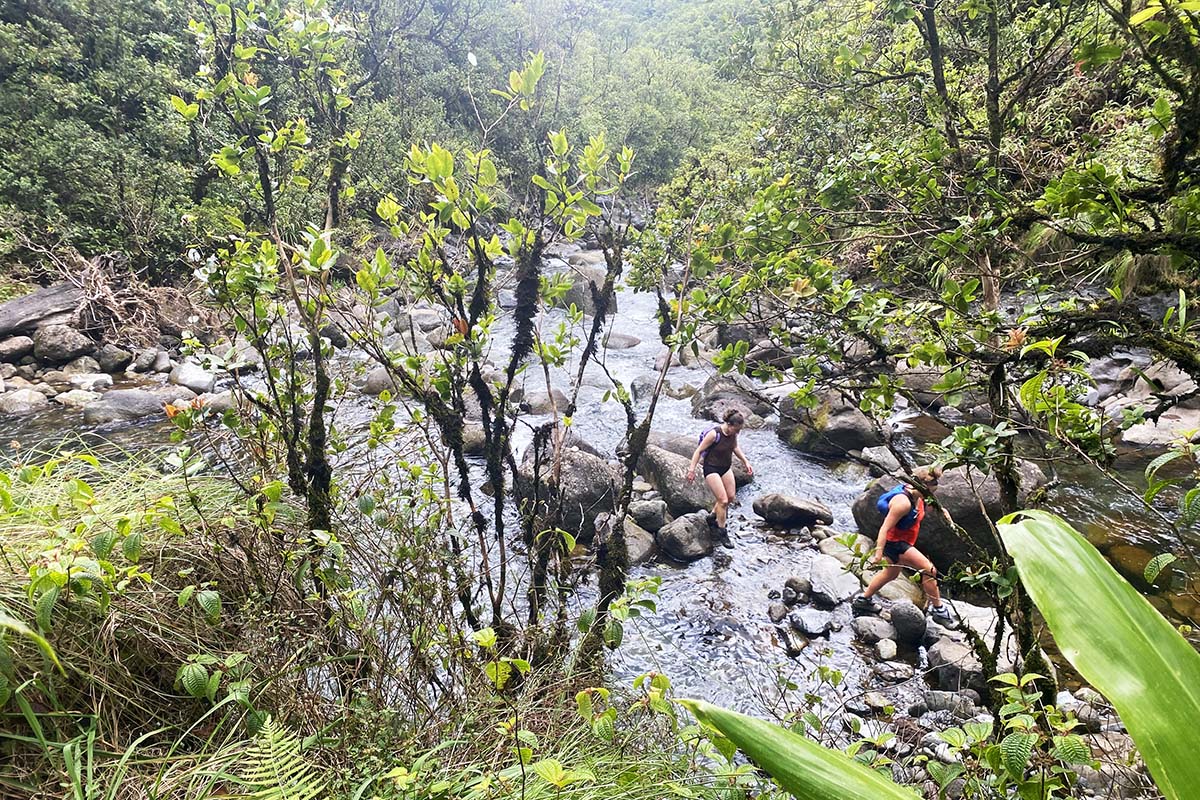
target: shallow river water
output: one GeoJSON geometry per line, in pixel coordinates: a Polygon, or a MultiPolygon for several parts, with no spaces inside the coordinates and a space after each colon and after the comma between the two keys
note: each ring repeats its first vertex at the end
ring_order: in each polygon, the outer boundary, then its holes
{"type": "MultiPolygon", "coordinates": [[[[778,643],[775,627],[767,618],[768,592],[780,589],[789,576],[806,574],[806,566],[816,551],[812,545],[758,528],[750,508],[755,497],[772,491],[818,499],[833,511],[836,531],[854,531],[851,504],[870,479],[863,467],[819,461],[784,445],[771,428],[743,432],[741,443],[755,469],[755,481],[738,493],[739,506],[731,510],[730,530],[736,547],[684,567],[658,562],[634,570],[634,577],[656,576],[662,580],[657,613],[628,626],[624,642],[612,659],[616,679],[625,682],[644,671],[658,670],[672,677],[678,693],[761,713],[794,708],[799,692],[816,687],[814,673],[821,665],[836,668],[845,674],[844,696],[880,688],[850,631],[848,606],[833,612],[844,627],[805,649],[797,658],[788,658],[778,643]],[[790,681],[792,692],[779,691],[790,681]]],[[[1077,525],[1132,578],[1152,553],[1177,545],[1167,527],[1154,524],[1143,508],[1107,486],[1085,467],[1059,464],[1059,482],[1047,505],[1077,525]]],[[[168,445],[163,423],[122,424],[97,430],[84,430],[79,411],[55,410],[29,417],[0,419],[0,450],[11,455],[78,435],[91,444],[132,452],[168,445]]],[[[607,352],[607,367],[627,387],[636,377],[653,371],[655,359],[661,352],[652,297],[621,291],[613,329],[642,339],[634,348],[607,352]]],[[[600,380],[584,391],[573,425],[580,435],[604,452],[612,453],[624,435],[624,416],[615,402],[604,403],[600,380]]],[[[690,401],[661,397],[654,424],[655,431],[695,436],[712,424],[692,417],[690,401]]],[[[1196,616],[1190,602],[1171,593],[1153,600],[1168,613],[1180,619],[1196,616]]],[[[340,413],[342,425],[364,424],[374,400],[364,397],[340,413]]],[[[706,369],[677,367],[670,372],[671,383],[702,385],[710,373],[706,369]]],[[[887,688],[888,696],[900,706],[922,688],[919,678],[911,684],[887,688]]],[[[504,339],[512,333],[500,328],[493,360],[502,358],[504,339]]],[[[541,322],[548,327],[562,318],[552,311],[541,322]]],[[[593,589],[586,586],[578,600],[581,607],[593,589]]]]}

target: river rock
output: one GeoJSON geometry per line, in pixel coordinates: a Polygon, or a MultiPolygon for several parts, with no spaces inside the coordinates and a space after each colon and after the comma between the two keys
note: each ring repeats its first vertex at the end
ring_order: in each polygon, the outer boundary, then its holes
{"type": "Polygon", "coordinates": [[[793,629],[810,637],[822,636],[827,634],[835,627],[831,613],[812,608],[793,610],[788,616],[789,622],[793,629]]]}
{"type": "Polygon", "coordinates": [[[688,562],[710,555],[713,551],[712,531],[707,521],[707,515],[704,511],[681,515],[664,526],[657,532],[657,540],[662,552],[675,561],[688,562]]]}
{"type": "Polygon", "coordinates": [[[73,389],[57,395],[53,398],[54,402],[68,408],[81,409],[85,407],[89,404],[101,398],[101,394],[97,392],[83,389],[73,389]]]}
{"type": "Polygon", "coordinates": [[[711,494],[700,478],[700,472],[698,468],[696,479],[690,482],[685,478],[690,463],[688,459],[653,445],[647,445],[639,462],[639,467],[642,473],[661,495],[667,504],[672,515],[679,516],[711,507],[714,501],[711,494]]]}
{"type": "Polygon", "coordinates": [[[70,284],[63,282],[39,289],[24,296],[16,298],[0,305],[0,337],[32,329],[45,320],[74,310],[84,298],[83,292],[70,284]]]}
{"type": "Polygon", "coordinates": [[[776,602],[769,605],[768,612],[768,616],[772,623],[781,623],[787,616],[788,612],[788,608],[784,603],[776,602]]]}
{"type": "Polygon", "coordinates": [[[888,661],[896,657],[898,650],[896,641],[889,639],[881,639],[875,644],[877,656],[884,661],[888,661]]]}
{"type": "MultiPolygon", "coordinates": [[[[561,519],[556,522],[558,526],[574,535],[583,543],[590,542],[595,532],[594,523],[600,513],[613,511],[618,488],[622,483],[619,469],[595,455],[568,444],[562,449],[559,488],[561,507],[561,519]]],[[[520,501],[528,503],[534,500],[536,479],[539,507],[532,510],[541,517],[550,511],[546,505],[553,459],[552,448],[548,442],[542,445],[539,452],[532,446],[526,449],[518,470],[517,491],[520,501]]]]}
{"type": "MultiPolygon", "coordinates": [[[[563,297],[561,302],[566,308],[573,304],[587,316],[594,316],[597,311],[596,298],[593,294],[593,285],[597,295],[605,284],[606,272],[602,256],[598,265],[594,261],[589,263],[585,259],[576,257],[586,255],[582,253],[573,256],[570,269],[556,274],[566,276],[572,284],[563,297]]],[[[607,298],[607,312],[610,316],[617,311],[616,295],[613,291],[607,298]]]]}
{"type": "MultiPolygon", "coordinates": [[[[650,562],[657,555],[658,547],[654,535],[637,524],[630,515],[626,515],[623,526],[628,562],[630,566],[639,565],[650,562]]],[[[615,518],[613,514],[605,512],[597,516],[594,524],[598,541],[608,539],[615,518]]]]}
{"type": "Polygon", "coordinates": [[[399,311],[394,317],[394,330],[399,333],[409,333],[414,331],[418,333],[427,333],[442,327],[447,323],[442,311],[426,305],[415,305],[405,310],[399,311]]]}
{"type": "Polygon", "coordinates": [[[647,563],[654,559],[657,554],[658,547],[654,534],[638,525],[634,520],[626,516],[624,524],[628,561],[631,566],[647,563]]]}
{"type": "Polygon", "coordinates": [[[33,413],[45,407],[49,402],[46,395],[33,389],[17,389],[0,395],[0,414],[9,415],[23,415],[33,413]]]}
{"type": "Polygon", "coordinates": [[[95,355],[101,371],[111,374],[123,371],[133,361],[133,354],[111,343],[106,343],[99,348],[95,355]]]}
{"type": "Polygon", "coordinates": [[[159,350],[155,352],[155,357],[150,367],[150,371],[157,373],[169,373],[174,369],[175,365],[171,358],[170,353],[165,350],[159,350]]]}
{"type": "Polygon", "coordinates": [[[634,501],[629,504],[628,512],[640,526],[651,532],[656,532],[664,526],[669,520],[669,510],[666,502],[660,499],[634,501]]]}
{"type": "Polygon", "coordinates": [[[605,336],[603,340],[604,346],[610,350],[622,350],[634,348],[640,344],[641,340],[635,336],[610,330],[605,336]]]}
{"type": "Polygon", "coordinates": [[[395,392],[396,385],[388,368],[383,366],[378,366],[369,371],[360,390],[364,395],[377,396],[386,391],[395,392]]]}
{"type": "Polygon", "coordinates": [[[896,638],[896,632],[892,625],[881,618],[870,616],[860,616],[854,618],[852,625],[854,632],[860,640],[869,645],[874,644],[881,640],[896,638]]]}
{"type": "MultiPolygon", "coordinates": [[[[970,541],[965,541],[945,523],[941,515],[930,506],[922,524],[917,547],[932,560],[938,569],[945,572],[954,564],[968,564],[978,561],[977,549],[988,555],[999,555],[987,520],[980,512],[979,503],[968,480],[967,466],[946,470],[941,479],[937,493],[937,500],[970,535],[970,541]]],[[[898,481],[892,477],[875,480],[853,505],[853,514],[859,530],[865,537],[877,536],[881,519],[876,507],[876,500],[886,491],[897,485],[898,481]]],[[[994,520],[1003,515],[999,487],[994,477],[973,473],[972,477],[990,517],[994,520]]],[[[1019,503],[1024,502],[1032,492],[1046,483],[1046,476],[1036,464],[1021,459],[1018,463],[1019,503]]]]}
{"type": "Polygon", "coordinates": [[[485,453],[486,447],[486,434],[482,423],[469,422],[464,424],[462,431],[463,447],[464,454],[469,455],[481,455],[485,453]]]}
{"type": "Polygon", "coordinates": [[[151,371],[156,359],[158,355],[158,349],[152,347],[142,349],[137,353],[132,362],[127,368],[128,371],[142,373],[151,371]]]}
{"type": "Polygon", "coordinates": [[[34,340],[28,336],[14,336],[0,342],[0,361],[15,363],[32,353],[34,348],[34,340]]]}
{"type": "Polygon", "coordinates": [[[100,389],[111,387],[114,383],[110,374],[99,372],[95,373],[72,374],[69,379],[69,383],[72,388],[90,392],[94,392],[100,389]]]}
{"type": "Polygon", "coordinates": [[[833,513],[823,504],[818,501],[775,493],[770,493],[756,498],[753,503],[753,511],[767,522],[776,527],[786,528],[833,524],[833,513]]]}
{"type": "MultiPolygon", "coordinates": [[[[710,426],[697,431],[695,435],[658,433],[652,431],[648,439],[648,443],[687,459],[688,464],[699,442],[701,433],[706,433],[710,426]]],[[[742,487],[753,482],[753,476],[747,472],[744,465],[734,456],[732,469],[737,487],[742,487]]],[[[697,467],[698,476],[702,476],[702,464],[697,467]]],[[[710,498],[705,504],[711,506],[712,502],[710,498]]]]}
{"type": "Polygon", "coordinates": [[[912,679],[915,673],[914,668],[910,665],[902,662],[890,661],[886,661],[882,663],[877,664],[872,668],[873,672],[883,680],[892,683],[901,683],[912,679]]]}
{"type": "Polygon", "coordinates": [[[1093,755],[1099,763],[1098,770],[1090,765],[1080,765],[1075,767],[1080,787],[1098,797],[1113,798],[1136,798],[1146,796],[1144,788],[1144,765],[1138,757],[1132,738],[1126,733],[1112,731],[1083,736],[1093,755]]]}
{"type": "Polygon", "coordinates": [[[816,407],[811,409],[798,406],[791,397],[785,398],[779,405],[780,420],[777,430],[779,437],[793,447],[805,452],[820,456],[839,457],[852,450],[860,450],[880,444],[880,436],[874,425],[856,405],[847,402],[836,392],[831,391],[822,395],[816,407]]]}
{"type": "Polygon", "coordinates": [[[537,390],[526,393],[521,400],[522,409],[532,414],[538,415],[551,414],[556,407],[559,414],[563,413],[569,402],[567,397],[561,390],[553,389],[548,393],[544,390],[537,390]]]}
{"type": "Polygon", "coordinates": [[[892,604],[889,610],[891,623],[895,630],[897,641],[913,648],[921,644],[925,635],[927,624],[924,612],[913,603],[905,599],[892,604]]]}
{"type": "Polygon", "coordinates": [[[813,557],[810,567],[809,579],[811,584],[810,594],[814,603],[827,607],[833,607],[851,598],[860,588],[859,580],[852,574],[845,571],[842,564],[834,557],[819,553],[813,557]]]}
{"type": "Polygon", "coordinates": [[[812,587],[811,581],[807,577],[799,576],[791,576],[785,582],[785,589],[790,590],[798,597],[802,597],[811,593],[812,587]]]}
{"type": "Polygon", "coordinates": [[[116,389],[108,391],[98,400],[84,407],[84,419],[89,424],[102,424],[119,421],[130,421],[162,413],[165,404],[181,400],[189,401],[195,397],[195,393],[185,387],[173,386],[166,386],[153,389],[116,389]]]}
{"type": "Polygon", "coordinates": [[[168,378],[171,383],[185,387],[199,394],[213,391],[216,381],[216,376],[211,372],[205,369],[201,365],[188,361],[184,361],[171,370],[168,378]]]}
{"type": "Polygon", "coordinates": [[[91,339],[75,329],[65,325],[48,325],[38,329],[34,335],[34,355],[39,362],[52,365],[65,364],[81,356],[94,352],[95,346],[91,339]]]}
{"type": "Polygon", "coordinates": [[[868,462],[869,468],[872,475],[878,477],[888,474],[898,474],[901,470],[901,466],[895,455],[884,445],[862,449],[861,453],[863,460],[868,462]]]}
{"type": "Polygon", "coordinates": [[[102,372],[100,365],[96,359],[85,355],[75,359],[69,363],[62,367],[61,371],[69,377],[76,375],[89,374],[94,374],[102,372]]]}
{"type": "Polygon", "coordinates": [[[721,422],[728,411],[735,410],[748,418],[752,415],[763,417],[775,412],[774,406],[769,402],[755,396],[756,391],[751,383],[746,379],[734,374],[724,375],[717,374],[709,378],[692,400],[693,415],[699,418],[721,422]]]}
{"type": "Polygon", "coordinates": [[[971,647],[965,643],[948,638],[942,638],[928,649],[929,665],[936,674],[939,686],[943,689],[954,691],[969,687],[981,691],[986,691],[986,682],[981,663],[971,647]]]}

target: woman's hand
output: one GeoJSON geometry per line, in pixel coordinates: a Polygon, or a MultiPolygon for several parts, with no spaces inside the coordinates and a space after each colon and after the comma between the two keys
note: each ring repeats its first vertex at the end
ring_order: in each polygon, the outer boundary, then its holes
{"type": "Polygon", "coordinates": [[[747,462],[743,462],[748,476],[753,476],[754,472],[753,467],[747,462]]]}
{"type": "Polygon", "coordinates": [[[876,549],[870,559],[870,563],[877,565],[883,562],[884,558],[883,551],[880,549],[876,549]]]}
{"type": "Polygon", "coordinates": [[[685,477],[687,482],[690,483],[694,481],[696,473],[694,466],[688,469],[685,477]]]}

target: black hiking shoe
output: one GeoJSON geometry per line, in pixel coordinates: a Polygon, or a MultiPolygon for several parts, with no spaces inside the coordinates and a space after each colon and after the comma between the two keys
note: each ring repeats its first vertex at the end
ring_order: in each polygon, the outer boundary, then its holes
{"type": "Polygon", "coordinates": [[[717,522],[716,514],[709,512],[706,517],[706,521],[709,527],[714,529],[718,529],[717,522]]]}
{"type": "Polygon", "coordinates": [[[727,528],[715,527],[716,533],[714,537],[714,542],[727,549],[734,549],[734,545],[729,536],[727,528]]]}
{"type": "Polygon", "coordinates": [[[852,600],[852,611],[855,616],[877,616],[883,611],[883,606],[874,598],[859,594],[852,600]]]}

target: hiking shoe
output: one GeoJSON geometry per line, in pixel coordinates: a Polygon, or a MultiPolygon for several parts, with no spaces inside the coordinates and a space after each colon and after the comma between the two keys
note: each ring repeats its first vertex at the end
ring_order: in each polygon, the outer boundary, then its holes
{"type": "Polygon", "coordinates": [[[877,616],[882,612],[883,608],[881,604],[873,597],[867,597],[859,593],[852,601],[852,611],[855,616],[865,616],[872,615],[877,616]]]}
{"type": "Polygon", "coordinates": [[[709,527],[716,529],[718,528],[716,515],[713,513],[708,513],[706,517],[706,521],[709,527]]]}
{"type": "Polygon", "coordinates": [[[717,527],[714,539],[715,543],[719,544],[726,549],[734,549],[734,545],[729,536],[727,528],[723,528],[717,527]]]}
{"type": "Polygon", "coordinates": [[[933,620],[943,627],[949,629],[954,629],[958,627],[958,623],[947,604],[944,604],[940,607],[931,607],[930,614],[933,620]]]}

